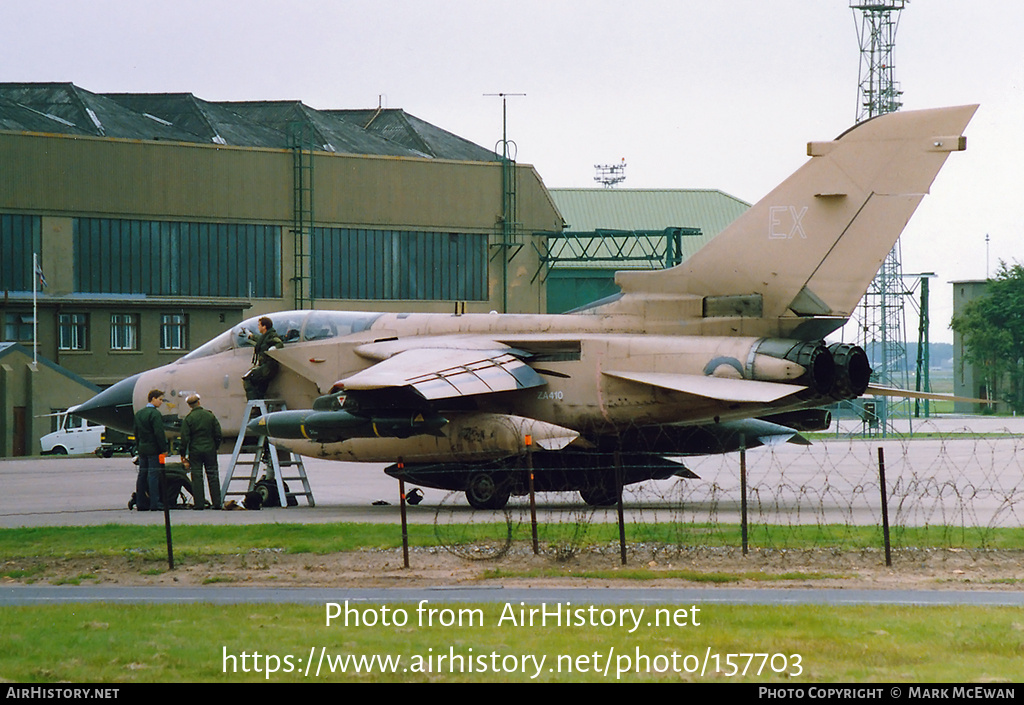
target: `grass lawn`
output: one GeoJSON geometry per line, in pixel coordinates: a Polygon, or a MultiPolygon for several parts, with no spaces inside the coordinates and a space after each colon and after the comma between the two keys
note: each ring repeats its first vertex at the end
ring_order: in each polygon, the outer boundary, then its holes
{"type": "MultiPolygon", "coordinates": [[[[347,626],[343,616],[327,622],[328,605],[69,604],[0,608],[0,679],[17,682],[406,681],[548,681],[827,682],[1018,682],[1024,672],[1024,614],[1020,609],[989,607],[830,606],[632,605],[603,608],[597,588],[588,602],[548,604],[547,624],[527,606],[503,603],[434,605],[435,612],[418,612],[416,604],[352,604],[347,626]]],[[[310,554],[398,546],[393,526],[343,525],[208,526],[175,528],[176,549],[193,560],[263,547],[310,554]]],[[[163,528],[110,525],[101,527],[0,529],[0,560],[34,557],[68,558],[102,555],[146,555],[139,569],[154,557],[139,547],[161,545],[163,528]]],[[[823,542],[848,550],[877,545],[877,528],[808,526],[797,529],[788,540],[794,546],[821,547],[823,542]]],[[[1024,529],[993,532],[956,531],[959,546],[1019,549],[1024,545],[1024,529]]],[[[941,527],[902,530],[904,545],[949,546],[950,533],[941,527]]],[[[738,527],[717,526],[701,538],[736,546],[738,527]]],[[[618,532],[613,524],[589,526],[586,541],[613,542],[618,532]]],[[[432,527],[410,526],[414,545],[437,545],[432,527]]],[[[673,527],[649,527],[643,541],[673,540],[673,527]]],[[[645,585],[653,573],[641,568],[615,574],[645,585]]],[[[745,576],[706,574],[674,576],[728,583],[745,576]]],[[[751,544],[770,536],[774,527],[752,527],[751,544]]],[[[517,539],[528,539],[529,527],[517,527],[517,539]]],[[[558,569],[535,577],[557,580],[558,569]]],[[[485,525],[468,531],[494,532],[485,525]]],[[[487,577],[505,577],[498,569],[487,577]]]]}
{"type": "Polygon", "coordinates": [[[59,605],[4,608],[0,614],[3,624],[0,678],[16,682],[116,682],[519,681],[856,682],[1019,682],[1024,654],[1024,616],[1015,608],[942,607],[670,605],[603,608],[591,604],[547,605],[564,617],[558,625],[550,615],[546,626],[518,604],[449,604],[418,614],[416,604],[379,606],[362,603],[350,606],[349,626],[341,615],[327,625],[327,606],[269,605],[59,605]]]}

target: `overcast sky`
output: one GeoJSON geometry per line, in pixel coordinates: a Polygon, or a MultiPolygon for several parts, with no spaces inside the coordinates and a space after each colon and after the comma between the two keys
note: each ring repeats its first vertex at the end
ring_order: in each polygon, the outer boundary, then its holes
{"type": "MultiPolygon", "coordinates": [[[[508,100],[508,136],[517,144],[519,161],[533,164],[549,187],[591,187],[595,164],[627,161],[625,188],[713,188],[753,203],[805,161],[806,141],[832,139],[852,124],[857,114],[858,49],[855,17],[847,0],[636,0],[627,3],[602,0],[377,0],[373,2],[177,0],[159,4],[125,0],[4,0],[0,5],[0,81],[67,81],[94,92],[189,92],[207,100],[298,99],[315,108],[397,107],[489,148],[501,138],[501,101],[485,93],[526,93],[508,100]]],[[[976,102],[982,105],[968,129],[968,152],[952,156],[902,238],[904,272],[934,271],[931,335],[934,341],[950,341],[951,280],[986,276],[986,234],[991,235],[989,270],[1000,260],[1024,260],[1020,223],[1024,129],[1024,1],[913,0],[901,14],[894,63],[906,110],[976,102]]]]}

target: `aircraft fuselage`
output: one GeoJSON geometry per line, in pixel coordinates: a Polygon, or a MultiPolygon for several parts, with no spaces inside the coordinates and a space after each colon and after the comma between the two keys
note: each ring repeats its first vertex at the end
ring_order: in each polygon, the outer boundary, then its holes
{"type": "MultiPolygon", "coordinates": [[[[405,349],[461,349],[470,345],[511,350],[539,374],[544,384],[526,389],[437,400],[428,406],[452,422],[440,435],[425,434],[404,439],[353,438],[334,443],[282,442],[305,454],[346,460],[389,461],[400,455],[407,458],[444,459],[514,454],[520,447],[511,441],[490,444],[490,451],[454,449],[449,438],[498,433],[490,422],[507,414],[588,434],[603,434],[633,427],[661,424],[696,425],[808,407],[831,401],[829,388],[814,388],[806,364],[783,358],[788,348],[815,344],[792,340],[768,341],[762,338],[688,335],[647,335],[629,332],[600,333],[596,329],[610,322],[595,315],[523,315],[371,314],[325,311],[272,313],[276,329],[281,323],[293,338],[272,355],[282,363],[267,396],[282,399],[290,409],[307,409],[336,382],[374,365],[383,356],[405,349]],[[727,389],[730,380],[755,381],[777,386],[766,397],[723,399],[719,389],[727,389]],[[346,331],[352,318],[367,322],[358,330],[346,331]],[[778,385],[790,385],[785,396],[778,397],[778,385]]],[[[203,406],[217,415],[227,437],[235,436],[244,426],[245,394],[240,380],[252,363],[252,345],[240,331],[254,324],[246,320],[183,359],[138,375],[132,394],[132,410],[143,408],[150,388],[165,391],[165,425],[173,432],[189,409],[182,401],[194,392],[202,396],[203,406]]]]}

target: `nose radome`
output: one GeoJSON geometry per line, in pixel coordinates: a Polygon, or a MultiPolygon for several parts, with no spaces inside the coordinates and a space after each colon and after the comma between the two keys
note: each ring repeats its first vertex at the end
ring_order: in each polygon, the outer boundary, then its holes
{"type": "Polygon", "coordinates": [[[133,405],[133,392],[140,373],[120,381],[95,396],[72,410],[77,415],[99,424],[129,433],[133,431],[134,412],[133,405]]]}

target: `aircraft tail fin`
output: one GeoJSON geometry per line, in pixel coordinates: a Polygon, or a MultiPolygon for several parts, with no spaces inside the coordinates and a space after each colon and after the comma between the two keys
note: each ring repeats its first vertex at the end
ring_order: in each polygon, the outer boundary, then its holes
{"type": "Polygon", "coordinates": [[[705,297],[705,310],[709,300],[746,309],[738,315],[753,315],[764,319],[822,317],[842,320],[851,314],[950,153],[966,149],[964,130],[978,106],[966,106],[892,113],[860,123],[833,141],[808,144],[810,160],[684,263],[673,268],[651,272],[619,272],[615,279],[625,296],[636,295],[705,297]]]}

